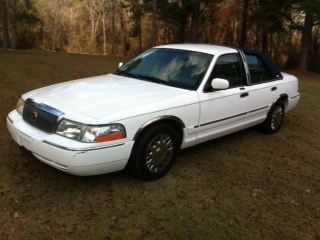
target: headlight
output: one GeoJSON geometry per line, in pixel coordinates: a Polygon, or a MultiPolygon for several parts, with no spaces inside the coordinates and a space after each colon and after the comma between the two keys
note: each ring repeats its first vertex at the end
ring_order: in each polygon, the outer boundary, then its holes
{"type": "Polygon", "coordinates": [[[126,137],[125,128],[120,124],[115,124],[95,126],[87,125],[82,124],[67,120],[63,119],[60,123],[56,131],[57,134],[65,137],[73,139],[78,141],[90,143],[99,142],[104,142],[122,139],[126,137]]]}
{"type": "Polygon", "coordinates": [[[23,113],[23,111],[25,103],[23,99],[21,97],[18,101],[17,105],[16,106],[16,110],[21,116],[23,113]]]}

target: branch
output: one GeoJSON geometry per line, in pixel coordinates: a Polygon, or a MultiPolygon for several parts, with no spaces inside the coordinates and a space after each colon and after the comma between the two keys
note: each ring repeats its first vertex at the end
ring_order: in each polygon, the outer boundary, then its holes
{"type": "Polygon", "coordinates": [[[208,5],[210,1],[206,1],[204,4],[203,8],[199,10],[199,15],[201,15],[208,5]]]}
{"type": "Polygon", "coordinates": [[[304,27],[304,26],[297,24],[291,24],[290,23],[289,28],[300,31],[303,31],[304,27]]]}
{"type": "MultiPolygon", "coordinates": [[[[215,5],[214,1],[213,3],[212,0],[207,0],[204,4],[202,8],[202,10],[200,7],[199,16],[203,14],[203,13],[206,9],[206,8],[210,6],[210,4],[215,5]]],[[[215,10],[219,8],[218,6],[215,6],[216,9],[215,10]]]]}

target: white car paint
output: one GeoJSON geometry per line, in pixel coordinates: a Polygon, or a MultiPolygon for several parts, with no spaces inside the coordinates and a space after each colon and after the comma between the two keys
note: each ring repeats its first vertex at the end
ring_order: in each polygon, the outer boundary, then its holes
{"type": "Polygon", "coordinates": [[[134,145],[136,135],[143,126],[162,117],[174,117],[184,124],[181,148],[186,148],[263,122],[273,103],[284,93],[288,96],[286,111],[290,110],[299,102],[298,82],[296,77],[282,73],[284,79],[260,84],[211,92],[204,92],[203,90],[218,57],[227,53],[237,53],[237,50],[231,48],[209,45],[193,44],[164,45],[159,48],[168,48],[188,50],[202,52],[214,55],[212,62],[198,90],[192,91],[111,74],[62,83],[35,90],[23,95],[24,100],[31,98],[36,102],[43,103],[60,110],[65,113],[64,118],[78,122],[92,125],[99,124],[119,123],[125,126],[127,135],[125,139],[102,143],[85,143],[69,139],[56,134],[50,134],[42,131],[26,123],[16,109],[9,113],[7,120],[7,126],[12,137],[17,143],[30,151],[40,160],[60,170],[76,175],[93,175],[122,170],[126,165],[134,145]],[[238,97],[245,92],[249,94],[245,99],[238,97]],[[271,91],[271,87],[277,87],[277,91],[271,91]]]}

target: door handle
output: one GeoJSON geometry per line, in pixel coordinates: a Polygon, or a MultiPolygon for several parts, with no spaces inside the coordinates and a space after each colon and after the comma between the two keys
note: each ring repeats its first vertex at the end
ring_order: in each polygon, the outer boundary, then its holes
{"type": "Polygon", "coordinates": [[[248,96],[250,94],[247,92],[240,94],[240,97],[243,98],[248,96]]]}
{"type": "Polygon", "coordinates": [[[273,91],[277,90],[277,87],[273,87],[272,86],[271,91],[273,91]]]}

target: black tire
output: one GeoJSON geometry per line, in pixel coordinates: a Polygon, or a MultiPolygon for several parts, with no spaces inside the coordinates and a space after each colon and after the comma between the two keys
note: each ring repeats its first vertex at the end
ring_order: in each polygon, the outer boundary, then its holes
{"type": "Polygon", "coordinates": [[[170,169],[174,161],[177,152],[178,146],[178,135],[176,131],[170,125],[163,123],[156,125],[152,126],[144,131],[138,138],[135,144],[130,158],[128,164],[127,169],[135,176],[142,180],[154,180],[160,178],[166,174],[170,169]]]}
{"type": "Polygon", "coordinates": [[[282,123],[284,118],[285,112],[284,104],[282,102],[278,102],[274,104],[270,110],[265,121],[261,124],[261,130],[265,133],[270,134],[277,133],[281,127],[282,123]]]}

